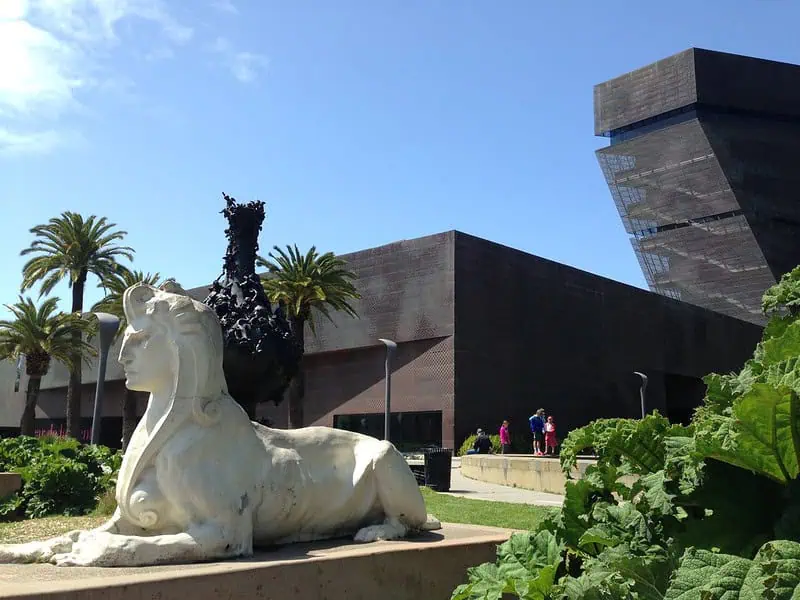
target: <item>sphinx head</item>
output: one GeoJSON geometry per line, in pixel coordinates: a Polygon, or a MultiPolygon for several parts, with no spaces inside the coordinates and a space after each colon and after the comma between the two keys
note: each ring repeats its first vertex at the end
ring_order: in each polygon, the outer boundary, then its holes
{"type": "Polygon", "coordinates": [[[216,315],[211,308],[190,298],[183,290],[176,286],[159,289],[146,284],[137,284],[126,290],[123,296],[123,307],[128,324],[119,354],[119,360],[125,370],[127,387],[133,390],[191,398],[215,398],[227,392],[223,369],[223,343],[220,325],[216,315]]]}

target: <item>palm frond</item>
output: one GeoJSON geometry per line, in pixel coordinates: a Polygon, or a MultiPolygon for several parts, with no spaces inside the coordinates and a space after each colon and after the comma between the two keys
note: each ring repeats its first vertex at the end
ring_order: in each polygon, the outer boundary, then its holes
{"type": "MultiPolygon", "coordinates": [[[[20,296],[17,302],[6,306],[14,318],[0,321],[0,360],[15,359],[21,355],[35,355],[55,359],[69,367],[73,366],[75,360],[87,360],[96,353],[93,347],[81,337],[77,338],[72,335],[76,331],[86,333],[90,331],[92,326],[88,321],[69,313],[58,312],[57,307],[59,299],[54,297],[48,298],[37,307],[30,297],[24,298],[20,296]]],[[[35,361],[48,367],[50,359],[35,361]]],[[[37,373],[42,376],[47,373],[37,373]]]]}
{"type": "Polygon", "coordinates": [[[330,310],[343,312],[354,318],[358,317],[356,310],[349,301],[361,298],[353,282],[357,278],[356,274],[345,269],[347,262],[330,252],[319,255],[314,245],[306,253],[301,253],[296,245],[288,246],[285,249],[275,246],[266,259],[259,256],[257,262],[259,266],[266,267],[268,271],[262,278],[264,289],[271,302],[284,302],[290,318],[298,318],[308,323],[312,333],[316,334],[315,312],[321,314],[334,323],[330,310]]]}
{"type": "Polygon", "coordinates": [[[99,286],[105,290],[105,296],[91,307],[92,312],[105,312],[120,318],[120,325],[116,336],[121,335],[125,330],[127,325],[123,308],[123,295],[128,288],[139,283],[145,283],[157,287],[163,284],[160,273],[145,273],[138,270],[133,271],[123,267],[118,271],[102,279],[99,286]]]}
{"type": "Polygon", "coordinates": [[[48,295],[60,281],[67,280],[70,286],[84,280],[87,274],[92,273],[102,280],[120,272],[120,259],[133,260],[134,251],[131,247],[116,245],[126,236],[126,232],[116,229],[116,224],[109,222],[106,217],[91,216],[85,219],[82,215],[67,211],[58,216],[50,219],[47,223],[35,226],[29,230],[34,236],[30,246],[21,252],[22,256],[32,255],[23,267],[22,292],[39,285],[40,296],[48,295]]]}

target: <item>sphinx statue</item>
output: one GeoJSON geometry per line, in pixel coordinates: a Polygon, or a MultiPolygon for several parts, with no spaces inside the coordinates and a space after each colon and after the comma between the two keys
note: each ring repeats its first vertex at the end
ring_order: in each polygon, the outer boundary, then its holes
{"type": "Polygon", "coordinates": [[[428,514],[415,478],[401,454],[388,442],[351,432],[325,427],[311,427],[288,431],[268,428],[251,421],[242,407],[228,394],[223,368],[223,340],[219,321],[213,309],[188,297],[178,285],[169,285],[169,291],[138,283],[124,292],[123,305],[128,324],[118,358],[124,368],[127,388],[150,392],[147,408],[133,435],[123,459],[116,488],[117,509],[108,522],[93,530],[75,531],[48,540],[0,546],[0,562],[48,562],[61,566],[106,566],[125,567],[224,559],[252,555],[254,547],[349,536],[360,542],[394,539],[441,527],[438,521],[428,514]]]}

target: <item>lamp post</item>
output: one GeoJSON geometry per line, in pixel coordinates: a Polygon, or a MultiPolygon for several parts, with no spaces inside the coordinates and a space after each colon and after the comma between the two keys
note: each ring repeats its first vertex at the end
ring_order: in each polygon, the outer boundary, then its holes
{"type": "Polygon", "coordinates": [[[648,377],[643,373],[637,371],[633,373],[641,378],[640,395],[642,420],[646,414],[645,393],[648,382],[648,377]]]}
{"type": "Polygon", "coordinates": [[[378,340],[386,346],[385,361],[385,407],[384,430],[384,440],[390,441],[390,426],[391,404],[391,361],[398,344],[391,340],[381,338],[378,340]]]}
{"type": "Polygon", "coordinates": [[[107,313],[96,312],[92,314],[96,317],[99,325],[99,353],[98,370],[94,404],[91,434],[91,443],[95,445],[99,443],[102,413],[102,404],[104,383],[108,354],[115,335],[119,327],[120,321],[118,317],[107,313]]]}

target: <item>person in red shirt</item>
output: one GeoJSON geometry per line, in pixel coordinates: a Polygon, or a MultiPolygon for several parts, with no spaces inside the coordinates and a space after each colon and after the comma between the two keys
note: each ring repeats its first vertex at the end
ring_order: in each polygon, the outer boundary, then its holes
{"type": "Polygon", "coordinates": [[[509,422],[505,419],[500,427],[499,434],[501,446],[501,453],[506,454],[510,453],[510,449],[511,441],[510,443],[509,422]]]}
{"type": "Polygon", "coordinates": [[[555,455],[558,443],[556,435],[556,427],[552,416],[548,416],[545,425],[545,431],[544,435],[545,439],[545,453],[555,455]]]}

